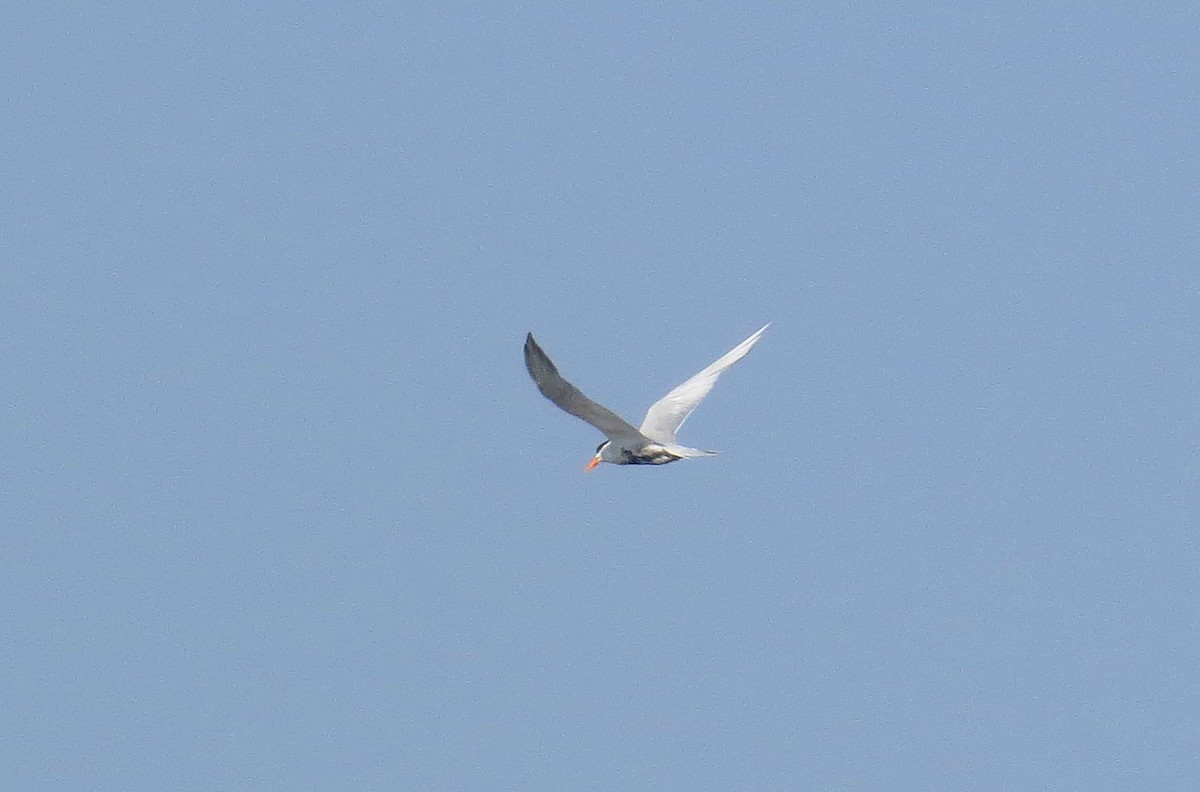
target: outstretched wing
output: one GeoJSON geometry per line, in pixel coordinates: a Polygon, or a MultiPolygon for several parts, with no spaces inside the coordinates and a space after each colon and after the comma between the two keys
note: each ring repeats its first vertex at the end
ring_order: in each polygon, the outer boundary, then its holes
{"type": "Polygon", "coordinates": [[[524,344],[524,358],[528,372],[542,394],[562,410],[590,424],[602,432],[611,440],[641,436],[637,429],[611,411],[591,400],[560,375],[556,367],[529,333],[524,344]]]}
{"type": "Polygon", "coordinates": [[[769,323],[720,358],[674,389],[650,407],[640,428],[642,434],[658,443],[674,443],[677,431],[687,418],[711,390],[722,373],[748,353],[768,327],[769,323]]]}

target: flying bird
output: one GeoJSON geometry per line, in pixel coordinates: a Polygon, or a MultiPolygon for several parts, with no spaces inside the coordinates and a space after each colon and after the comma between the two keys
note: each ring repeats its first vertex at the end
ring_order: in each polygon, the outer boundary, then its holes
{"type": "Polygon", "coordinates": [[[649,408],[640,428],[636,428],[608,409],[591,400],[559,374],[555,365],[529,333],[524,344],[524,358],[528,372],[542,394],[562,410],[586,422],[602,432],[608,439],[599,445],[594,456],[585,468],[590,471],[602,462],[622,465],[633,464],[666,464],[680,459],[711,456],[718,452],[685,447],[676,443],[676,434],[683,423],[710,391],[722,373],[748,353],[768,327],[768,323],[717,360],[675,388],[649,408]]]}

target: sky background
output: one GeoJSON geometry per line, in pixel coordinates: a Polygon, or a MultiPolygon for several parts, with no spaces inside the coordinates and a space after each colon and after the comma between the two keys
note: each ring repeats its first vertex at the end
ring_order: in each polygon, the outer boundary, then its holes
{"type": "Polygon", "coordinates": [[[1193,790],[1200,775],[1200,403],[1200,12],[1193,3],[1090,3],[541,3],[6,4],[0,16],[0,627],[0,788],[16,790],[880,790],[1193,790]],[[773,326],[687,423],[680,440],[723,454],[659,468],[583,467],[602,437],[540,397],[521,364],[522,338],[532,330],[568,378],[628,419],[769,320],[773,326]]]}

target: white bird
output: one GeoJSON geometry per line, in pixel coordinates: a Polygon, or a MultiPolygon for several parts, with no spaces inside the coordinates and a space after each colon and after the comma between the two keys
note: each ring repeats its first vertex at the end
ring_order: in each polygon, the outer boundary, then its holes
{"type": "Polygon", "coordinates": [[[611,411],[591,400],[560,375],[556,367],[529,333],[524,344],[524,358],[528,372],[542,394],[561,409],[599,429],[608,439],[597,447],[597,451],[585,469],[591,470],[602,462],[617,464],[665,464],[681,459],[714,455],[718,452],[685,447],[676,443],[676,434],[683,423],[710,391],[722,373],[748,353],[768,327],[768,323],[717,360],[671,391],[649,408],[640,428],[636,428],[611,411]]]}

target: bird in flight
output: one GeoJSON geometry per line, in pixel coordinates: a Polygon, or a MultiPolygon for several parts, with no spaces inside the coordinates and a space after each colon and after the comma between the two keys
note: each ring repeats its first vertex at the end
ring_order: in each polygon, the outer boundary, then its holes
{"type": "Polygon", "coordinates": [[[681,459],[716,455],[716,452],[686,447],[676,443],[676,434],[683,423],[710,391],[722,373],[745,356],[770,324],[764,326],[714,362],[672,390],[649,408],[640,428],[636,428],[611,411],[590,399],[559,374],[558,369],[529,333],[524,344],[524,358],[528,372],[542,394],[562,410],[586,422],[602,432],[608,439],[599,445],[594,456],[585,468],[590,471],[602,462],[622,465],[633,464],[665,464],[681,459]]]}

